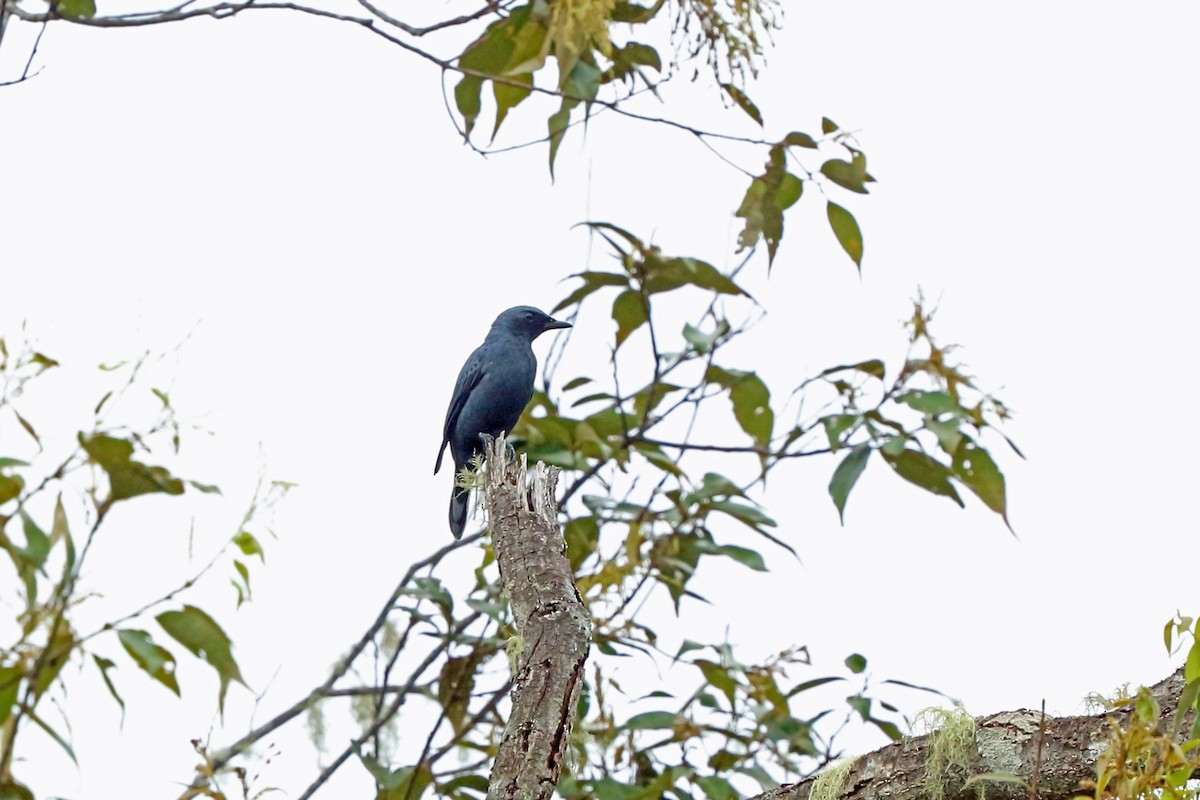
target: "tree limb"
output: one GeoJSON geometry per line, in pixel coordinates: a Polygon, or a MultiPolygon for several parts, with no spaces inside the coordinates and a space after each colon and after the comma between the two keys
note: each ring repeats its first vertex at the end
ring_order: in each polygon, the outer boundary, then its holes
{"type": "MultiPolygon", "coordinates": [[[[1039,800],[1066,800],[1089,792],[1080,789],[1080,781],[1094,779],[1096,758],[1105,746],[1111,718],[1123,724],[1131,712],[1127,709],[1087,716],[1047,717],[1036,711],[1021,708],[975,719],[977,752],[971,755],[970,774],[1008,773],[1037,786],[1039,800]]],[[[921,800],[927,796],[925,778],[932,734],[898,741],[855,759],[835,800],[921,800]]],[[[1173,717],[1184,683],[1182,668],[1151,688],[1151,693],[1162,707],[1164,720],[1173,717]]],[[[760,794],[750,800],[808,800],[817,776],[760,794]]],[[[987,800],[1025,800],[1029,790],[1016,782],[987,782],[986,791],[987,800]]],[[[945,786],[945,800],[978,800],[979,784],[964,786],[960,781],[957,786],[945,786]]]]}

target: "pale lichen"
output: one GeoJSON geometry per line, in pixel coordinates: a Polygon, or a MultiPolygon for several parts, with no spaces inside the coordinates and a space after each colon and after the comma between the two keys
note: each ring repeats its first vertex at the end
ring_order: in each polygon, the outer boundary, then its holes
{"type": "MultiPolygon", "coordinates": [[[[948,787],[961,787],[967,780],[970,774],[972,763],[978,752],[975,721],[963,708],[957,707],[953,709],[927,708],[918,715],[914,727],[927,729],[929,735],[924,784],[925,793],[929,800],[946,800],[948,787]]],[[[978,786],[978,795],[981,800],[985,797],[984,786],[981,782],[978,786]]]]}
{"type": "Polygon", "coordinates": [[[842,759],[832,764],[817,774],[810,789],[809,800],[837,800],[843,793],[848,774],[858,759],[858,757],[842,759]]]}

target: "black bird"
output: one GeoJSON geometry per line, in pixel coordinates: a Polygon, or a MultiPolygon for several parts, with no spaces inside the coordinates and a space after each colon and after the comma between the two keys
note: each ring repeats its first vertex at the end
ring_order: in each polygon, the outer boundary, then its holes
{"type": "MultiPolygon", "coordinates": [[[[570,328],[570,324],[555,319],[534,307],[518,306],[503,311],[495,320],[483,343],[469,357],[459,373],[446,416],[443,437],[435,466],[435,474],[439,471],[447,443],[457,471],[467,465],[475,454],[483,450],[482,436],[498,437],[501,432],[511,432],[532,396],[537,367],[532,341],[547,330],[570,328]]],[[[456,539],[461,537],[466,521],[468,509],[468,491],[453,486],[449,512],[450,529],[456,539]]]]}

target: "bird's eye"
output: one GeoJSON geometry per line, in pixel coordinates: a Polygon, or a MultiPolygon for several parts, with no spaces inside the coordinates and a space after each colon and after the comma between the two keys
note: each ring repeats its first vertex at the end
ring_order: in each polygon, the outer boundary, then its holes
{"type": "Polygon", "coordinates": [[[533,316],[532,312],[526,312],[525,315],[525,319],[528,320],[532,320],[533,316]]]}

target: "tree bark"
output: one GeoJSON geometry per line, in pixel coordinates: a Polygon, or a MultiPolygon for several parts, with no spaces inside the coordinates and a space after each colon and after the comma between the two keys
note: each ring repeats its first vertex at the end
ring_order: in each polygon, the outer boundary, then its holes
{"type": "MultiPolygon", "coordinates": [[[[1111,718],[1123,725],[1130,712],[1126,710],[1088,716],[1045,717],[1043,729],[1042,713],[1023,709],[976,718],[976,751],[972,759],[970,774],[993,772],[1014,774],[1029,783],[1036,782],[1038,800],[1066,800],[1089,792],[1079,789],[1081,781],[1095,778],[1095,761],[1104,748],[1111,718]]],[[[926,800],[925,774],[931,736],[925,735],[896,742],[858,758],[849,770],[836,800],[926,800]]],[[[1182,668],[1150,689],[1162,709],[1162,719],[1170,724],[1184,684],[1182,668]]],[[[751,800],[808,800],[816,775],[798,783],[786,785],[759,795],[751,800]]],[[[1029,788],[1014,783],[986,782],[987,800],[1016,800],[1029,797],[1029,788]]],[[[978,784],[963,788],[964,775],[955,785],[946,786],[945,800],[979,800],[978,784]]],[[[1190,729],[1191,716],[1185,716],[1182,731],[1190,729]]]]}
{"type": "Polygon", "coordinates": [[[558,522],[555,495],[558,470],[539,463],[528,472],[524,454],[516,463],[509,458],[503,436],[487,445],[486,504],[502,587],[509,600],[517,636],[511,649],[514,678],[511,713],[502,738],[489,782],[488,800],[539,800],[550,797],[556,787],[570,736],[584,679],[583,671],[591,640],[591,620],[576,589],[558,522]]]}

